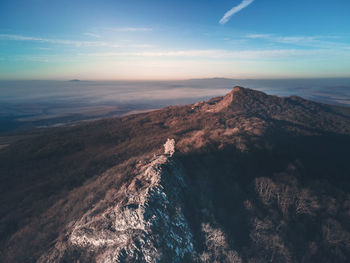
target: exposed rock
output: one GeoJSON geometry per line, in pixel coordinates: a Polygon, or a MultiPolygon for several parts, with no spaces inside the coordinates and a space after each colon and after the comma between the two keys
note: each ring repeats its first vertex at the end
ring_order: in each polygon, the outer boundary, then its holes
{"type": "Polygon", "coordinates": [[[68,241],[64,244],[58,243],[52,252],[42,257],[39,262],[53,261],[58,262],[64,262],[64,255],[71,251],[78,251],[78,253],[87,255],[86,257],[97,262],[157,262],[161,261],[170,262],[182,262],[186,256],[190,258],[194,256],[193,236],[183,213],[183,192],[186,187],[183,177],[183,169],[172,156],[175,152],[175,140],[168,139],[164,146],[164,153],[153,158],[149,164],[139,167],[138,173],[130,183],[122,187],[115,196],[114,204],[101,212],[101,205],[97,204],[94,208],[89,211],[67,231],[68,241]]]}

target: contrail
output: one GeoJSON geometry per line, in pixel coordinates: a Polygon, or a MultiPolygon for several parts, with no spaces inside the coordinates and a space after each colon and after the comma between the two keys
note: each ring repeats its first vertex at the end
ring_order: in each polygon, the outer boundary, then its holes
{"type": "Polygon", "coordinates": [[[220,24],[224,24],[227,23],[232,16],[240,11],[251,4],[254,0],[243,0],[240,4],[234,7],[227,12],[225,14],[219,22],[220,24]]]}

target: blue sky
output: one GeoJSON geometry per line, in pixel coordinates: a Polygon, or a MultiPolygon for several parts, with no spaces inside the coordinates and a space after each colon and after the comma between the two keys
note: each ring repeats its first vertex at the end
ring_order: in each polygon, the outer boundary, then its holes
{"type": "Polygon", "coordinates": [[[225,0],[221,1],[205,0],[170,1],[164,0],[102,0],[98,1],[36,0],[1,0],[0,7],[0,79],[69,79],[73,78],[102,80],[123,79],[173,79],[215,77],[256,78],[350,77],[350,2],[345,0],[324,1],[320,0],[278,0],[225,0]]]}

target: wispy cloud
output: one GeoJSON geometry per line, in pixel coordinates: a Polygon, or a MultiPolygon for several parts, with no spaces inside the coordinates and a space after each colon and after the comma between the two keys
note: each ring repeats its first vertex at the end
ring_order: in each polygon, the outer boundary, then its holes
{"type": "MultiPolygon", "coordinates": [[[[42,43],[47,43],[59,45],[70,45],[78,47],[96,47],[119,48],[125,47],[134,48],[149,48],[154,47],[153,45],[138,43],[140,44],[136,44],[128,43],[128,45],[118,44],[112,42],[96,41],[83,41],[69,40],[57,39],[45,38],[29,36],[18,35],[8,34],[0,34],[0,41],[2,40],[20,41],[37,42],[42,43]]],[[[87,34],[86,32],[85,35],[87,34]]]]}
{"type": "Polygon", "coordinates": [[[338,37],[330,36],[281,36],[270,34],[248,34],[245,38],[252,39],[258,39],[274,43],[286,44],[290,45],[310,47],[319,48],[341,48],[346,49],[348,46],[348,44],[337,41],[332,41],[332,39],[336,39],[338,37]]]}
{"type": "Polygon", "coordinates": [[[234,7],[224,14],[224,15],[219,22],[221,24],[225,24],[229,21],[232,16],[239,12],[243,9],[250,5],[250,4],[254,2],[254,0],[243,0],[240,4],[234,7]]]}
{"type": "Polygon", "coordinates": [[[271,37],[271,35],[267,34],[250,34],[246,35],[247,38],[256,39],[267,39],[271,37]]]}
{"type": "Polygon", "coordinates": [[[90,33],[88,32],[83,34],[86,36],[97,38],[100,38],[101,36],[97,34],[93,33],[90,33]]]}
{"type": "Polygon", "coordinates": [[[306,43],[318,41],[321,38],[323,37],[319,36],[277,36],[270,34],[249,34],[245,37],[253,39],[262,39],[272,41],[274,42],[287,43],[285,44],[306,43]]]}
{"type": "Polygon", "coordinates": [[[346,52],[325,50],[320,49],[316,50],[285,49],[256,50],[250,50],[234,51],[218,49],[211,49],[207,50],[179,50],[157,51],[131,52],[116,52],[94,53],[82,53],[78,55],[85,56],[105,58],[122,57],[146,57],[161,58],[184,57],[182,58],[191,57],[197,57],[215,59],[241,59],[245,60],[264,59],[282,59],[300,57],[302,58],[307,56],[310,57],[320,58],[322,55],[326,55],[330,53],[339,55],[350,56],[350,52],[346,52]]]}
{"type": "Polygon", "coordinates": [[[123,27],[119,28],[112,28],[113,31],[126,32],[147,32],[152,31],[152,28],[144,27],[123,27]]]}
{"type": "Polygon", "coordinates": [[[65,45],[73,45],[78,47],[82,46],[95,47],[111,47],[116,48],[121,46],[117,44],[100,41],[83,41],[67,40],[59,39],[43,38],[39,37],[27,36],[8,34],[0,34],[0,39],[10,40],[17,41],[27,41],[36,42],[47,43],[65,45]]]}
{"type": "Polygon", "coordinates": [[[134,48],[145,49],[153,48],[156,46],[149,44],[133,44],[128,47],[130,47],[134,48]]]}

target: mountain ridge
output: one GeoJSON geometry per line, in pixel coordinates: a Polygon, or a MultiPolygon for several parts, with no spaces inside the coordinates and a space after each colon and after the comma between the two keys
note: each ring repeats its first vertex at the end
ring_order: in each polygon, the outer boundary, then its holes
{"type": "MultiPolygon", "coordinates": [[[[129,196],[138,195],[144,184],[141,170],[161,156],[174,156],[186,184],[181,198],[172,198],[170,203],[161,201],[148,207],[151,211],[179,204],[188,228],[179,235],[184,241],[187,233],[191,233],[192,251],[183,256],[184,262],[330,262],[335,259],[339,262],[345,262],[350,255],[349,241],[350,237],[350,191],[348,158],[350,151],[350,116],[333,108],[296,97],[281,98],[239,87],[224,97],[214,98],[208,101],[182,106],[172,106],[151,112],[105,120],[52,130],[43,136],[18,142],[0,151],[1,191],[0,227],[2,234],[0,241],[1,257],[8,262],[63,262],[67,261],[94,262],[143,262],[144,253],[125,250],[121,259],[113,255],[114,251],[122,251],[121,246],[110,249],[89,251],[86,247],[70,243],[69,236],[74,232],[83,237],[89,233],[102,239],[105,235],[88,228],[103,229],[104,223],[95,224],[105,211],[115,211],[108,217],[115,218],[124,210],[113,209],[129,196]],[[61,249],[62,256],[54,259],[48,256],[56,248],[61,249]],[[174,154],[174,142],[169,143],[164,154],[163,145],[169,137],[176,141],[176,150],[174,154]],[[78,232],[71,231],[80,221],[88,225],[87,230],[77,226],[78,232]]],[[[159,251],[165,251],[166,261],[176,262],[175,251],[170,249],[165,241],[152,246],[159,251]]],[[[141,236],[151,233],[146,240],[157,240],[165,230],[157,234],[153,232],[140,232],[141,236]]],[[[132,232],[127,232],[131,247],[139,247],[132,232]]],[[[162,262],[162,255],[153,254],[151,262],[162,262]]],[[[175,182],[171,181],[170,186],[177,190],[175,182]]],[[[137,206],[132,205],[128,209],[132,212],[137,206]]],[[[112,223],[113,228],[123,225],[112,223]]]]}

